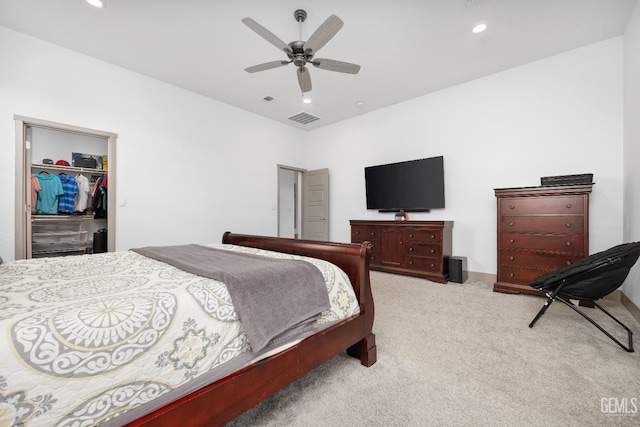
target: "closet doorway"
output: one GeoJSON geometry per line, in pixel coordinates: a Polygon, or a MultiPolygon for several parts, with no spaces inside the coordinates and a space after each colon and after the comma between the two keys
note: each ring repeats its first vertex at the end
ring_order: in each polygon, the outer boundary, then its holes
{"type": "Polygon", "coordinates": [[[117,135],[113,133],[14,115],[16,140],[16,170],[15,259],[22,259],[44,256],[60,256],[91,252],[95,232],[99,238],[101,251],[115,251],[115,144],[117,135]],[[35,204],[35,197],[40,174],[45,177],[56,175],[61,180],[76,181],[81,175],[86,181],[85,187],[87,198],[99,188],[99,198],[92,201],[85,201],[84,209],[79,210],[78,199],[68,199],[63,202],[40,205],[40,197],[35,204]]]}
{"type": "Polygon", "coordinates": [[[329,241],[329,169],[324,169],[309,171],[302,169],[278,164],[278,236],[291,238],[324,241],[329,241]]]}
{"type": "Polygon", "coordinates": [[[302,178],[304,170],[280,165],[278,165],[278,204],[277,208],[278,216],[278,237],[282,237],[298,239],[301,237],[302,233],[301,227],[302,223],[302,178]]]}

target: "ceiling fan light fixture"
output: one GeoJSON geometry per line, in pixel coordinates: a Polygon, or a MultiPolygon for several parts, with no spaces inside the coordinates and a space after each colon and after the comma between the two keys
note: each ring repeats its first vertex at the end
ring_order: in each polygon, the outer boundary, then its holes
{"type": "Polygon", "coordinates": [[[479,34],[483,32],[487,29],[488,26],[486,22],[481,22],[477,24],[472,28],[472,33],[475,34],[479,34]]]}
{"type": "Polygon", "coordinates": [[[106,5],[106,0],[85,0],[86,3],[96,8],[104,8],[106,5]]]}

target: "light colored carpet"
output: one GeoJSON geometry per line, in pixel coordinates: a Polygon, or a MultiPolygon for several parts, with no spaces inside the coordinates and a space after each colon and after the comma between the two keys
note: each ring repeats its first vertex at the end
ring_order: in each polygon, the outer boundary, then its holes
{"type": "MultiPolygon", "coordinates": [[[[639,352],[627,353],[579,315],[559,302],[554,302],[532,329],[528,325],[545,301],[540,297],[494,293],[491,284],[479,282],[436,284],[423,279],[373,272],[371,278],[376,308],[374,328],[378,351],[377,363],[367,369],[345,354],[339,355],[230,423],[227,427],[248,426],[567,426],[640,426],[640,360],[639,352]]],[[[600,304],[639,335],[640,326],[621,303],[606,298],[600,304]]],[[[626,344],[626,334],[599,310],[584,308],[586,312],[626,344]]]]}

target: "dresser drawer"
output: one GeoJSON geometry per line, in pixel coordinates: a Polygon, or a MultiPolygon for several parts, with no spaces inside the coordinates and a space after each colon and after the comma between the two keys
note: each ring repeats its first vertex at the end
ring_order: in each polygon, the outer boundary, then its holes
{"type": "Polygon", "coordinates": [[[433,259],[421,257],[413,256],[406,256],[405,259],[404,267],[414,270],[425,271],[430,272],[441,273],[443,264],[441,259],[433,259]]]}
{"type": "Polygon", "coordinates": [[[372,265],[376,265],[380,263],[381,255],[381,236],[379,227],[371,226],[351,226],[351,243],[360,243],[364,241],[367,241],[371,243],[371,254],[370,261],[372,265]]]}
{"type": "Polygon", "coordinates": [[[360,243],[364,241],[375,242],[379,244],[381,236],[380,235],[379,227],[357,226],[352,226],[351,233],[351,239],[352,243],[360,243]]]}
{"type": "Polygon", "coordinates": [[[500,215],[516,215],[551,214],[584,215],[584,200],[580,197],[546,197],[542,198],[530,197],[522,197],[524,198],[505,199],[501,201],[500,208],[500,215]]]}
{"type": "Polygon", "coordinates": [[[530,267],[552,271],[564,266],[572,264],[583,258],[583,256],[572,254],[560,254],[545,252],[523,251],[518,251],[502,250],[500,253],[499,262],[501,266],[514,267],[530,267]]]}
{"type": "Polygon", "coordinates": [[[554,270],[538,270],[514,267],[500,266],[498,276],[498,282],[502,282],[523,285],[528,285],[535,279],[554,270]]]}
{"type": "Polygon", "coordinates": [[[422,243],[439,244],[442,240],[442,230],[414,230],[412,229],[404,231],[406,244],[417,243],[422,243]]]}
{"type": "Polygon", "coordinates": [[[511,233],[500,233],[499,247],[506,249],[523,249],[542,250],[562,252],[568,252],[587,256],[584,252],[584,234],[553,235],[549,234],[511,233]]]}
{"type": "Polygon", "coordinates": [[[406,242],[405,252],[407,256],[412,256],[434,258],[442,258],[442,247],[441,245],[421,243],[411,242],[406,242]]]}
{"type": "Polygon", "coordinates": [[[527,232],[541,234],[584,234],[584,216],[505,216],[500,218],[499,228],[501,232],[527,232]]]}

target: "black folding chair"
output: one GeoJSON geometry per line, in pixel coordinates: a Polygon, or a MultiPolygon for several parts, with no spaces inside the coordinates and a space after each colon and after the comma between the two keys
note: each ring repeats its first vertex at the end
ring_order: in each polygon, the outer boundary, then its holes
{"type": "Polygon", "coordinates": [[[532,328],[537,321],[542,316],[553,301],[557,300],[565,304],[586,319],[626,351],[633,352],[632,331],[615,317],[594,301],[600,299],[609,294],[621,286],[640,255],[640,242],[617,245],[607,250],[588,256],[571,265],[566,266],[535,279],[530,286],[536,289],[544,290],[548,298],[544,305],[529,325],[532,328]],[[577,300],[598,308],[627,331],[628,339],[628,347],[623,344],[587,315],[569,300],[577,300]]]}

